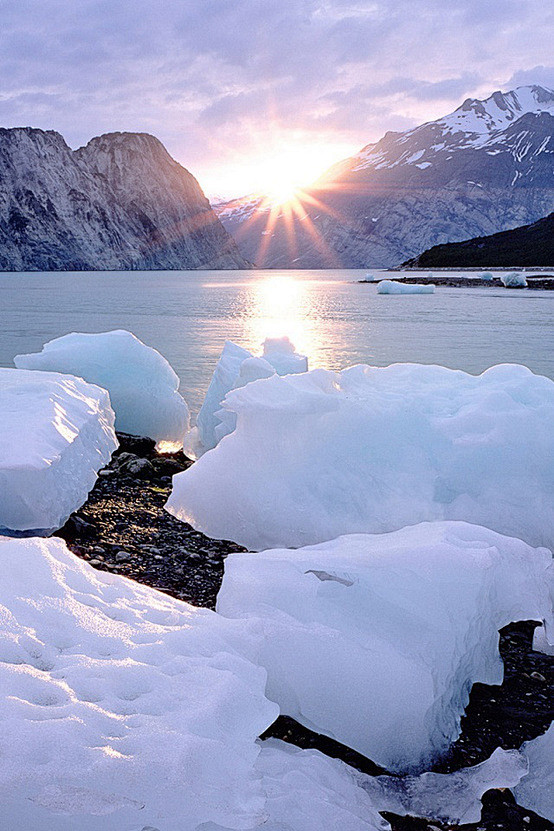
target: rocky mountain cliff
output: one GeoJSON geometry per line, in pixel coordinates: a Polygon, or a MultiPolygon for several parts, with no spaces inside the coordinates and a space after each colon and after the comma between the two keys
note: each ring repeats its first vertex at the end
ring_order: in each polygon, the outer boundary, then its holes
{"type": "Polygon", "coordinates": [[[95,138],[79,150],[72,151],[59,133],[29,128],[0,129],[0,271],[239,268],[247,265],[210,206],[195,178],[169,155],[159,140],[147,134],[114,133],[95,138]]]}
{"type": "Polygon", "coordinates": [[[244,256],[264,267],[392,267],[434,245],[498,232],[538,220],[554,208],[554,92],[537,85],[502,93],[497,91],[485,101],[467,99],[453,114],[402,133],[387,133],[379,142],[366,146],[355,156],[336,164],[311,188],[300,194],[294,212],[285,206],[278,209],[261,200],[249,197],[215,207],[224,225],[235,238],[244,256]]]}
{"type": "Polygon", "coordinates": [[[405,263],[404,266],[416,268],[445,267],[459,268],[468,267],[505,267],[554,267],[554,212],[550,215],[534,223],[511,230],[466,241],[435,246],[405,263]]]}

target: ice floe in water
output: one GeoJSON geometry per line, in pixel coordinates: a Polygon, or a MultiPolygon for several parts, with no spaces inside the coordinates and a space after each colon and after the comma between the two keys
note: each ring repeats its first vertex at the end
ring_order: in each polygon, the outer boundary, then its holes
{"type": "Polygon", "coordinates": [[[395,281],[387,280],[383,280],[378,284],[377,291],[378,294],[403,295],[408,294],[433,294],[435,289],[435,284],[406,284],[395,281]]]}
{"type": "Polygon", "coordinates": [[[546,619],[552,639],[550,591],[554,572],[551,552],[467,523],[439,522],[418,525],[383,535],[352,535],[306,548],[235,554],[226,559],[224,580],[217,601],[217,611],[228,617],[258,620],[264,629],[258,660],[268,670],[267,696],[278,703],[282,712],[360,752],[391,771],[418,771],[445,752],[457,735],[472,683],[501,684],[504,670],[498,650],[498,630],[512,621],[546,619]]]}
{"type": "Polygon", "coordinates": [[[107,463],[117,445],[114,429],[114,415],[106,391],[79,378],[47,372],[0,368],[0,419],[2,435],[0,443],[0,533],[17,532],[49,532],[63,525],[71,513],[84,503],[96,480],[97,471],[107,463]]]}
{"type": "Polygon", "coordinates": [[[554,722],[545,734],[523,745],[522,750],[527,758],[529,765],[529,773],[514,790],[518,804],[533,811],[554,823],[554,722]]]}
{"type": "Polygon", "coordinates": [[[500,279],[503,285],[508,288],[514,288],[527,287],[527,281],[524,273],[520,272],[513,272],[511,273],[504,273],[500,274],[500,279]]]}
{"type": "Polygon", "coordinates": [[[222,406],[237,421],[233,433],[186,471],[173,477],[173,490],[166,507],[172,514],[212,537],[233,540],[251,549],[311,544],[355,532],[382,533],[426,520],[459,519],[485,526],[535,545],[554,545],[554,475],[551,461],[554,455],[554,382],[519,365],[499,365],[477,376],[437,366],[398,364],[383,368],[359,366],[336,373],[325,370],[259,380],[228,393],[222,406]]]}
{"type": "Polygon", "coordinates": [[[25,369],[37,369],[67,373],[81,377],[108,390],[116,418],[116,430],[130,434],[150,437],[158,442],[167,442],[180,447],[189,425],[189,411],[186,403],[178,392],[179,380],[169,363],[159,352],[143,343],[130,332],[122,330],[99,333],[71,333],[46,343],[41,352],[15,356],[15,366],[25,369]]]}
{"type": "Polygon", "coordinates": [[[275,374],[282,375],[305,372],[308,368],[308,358],[295,352],[295,348],[288,337],[266,339],[263,345],[263,356],[254,357],[251,352],[230,341],[226,342],[216,366],[202,406],[197,416],[196,425],[188,432],[184,445],[185,451],[190,458],[197,459],[207,451],[215,447],[223,436],[233,431],[236,423],[236,416],[228,411],[221,411],[221,404],[225,397],[231,390],[243,387],[252,381],[270,377],[275,374]]]}

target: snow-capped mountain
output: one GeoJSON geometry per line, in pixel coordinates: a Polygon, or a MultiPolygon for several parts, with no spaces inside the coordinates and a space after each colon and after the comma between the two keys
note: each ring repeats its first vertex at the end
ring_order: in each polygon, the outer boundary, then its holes
{"type": "Polygon", "coordinates": [[[484,101],[469,98],[452,114],[402,133],[388,132],[378,143],[367,145],[358,154],[333,166],[306,192],[292,222],[285,208],[271,217],[266,204],[257,205],[253,199],[233,201],[217,208],[221,220],[237,241],[244,255],[262,267],[385,267],[395,265],[436,244],[487,235],[535,221],[554,209],[554,92],[539,86],[528,86],[505,93],[497,92],[484,101]]]}
{"type": "Polygon", "coordinates": [[[0,129],[0,270],[178,269],[185,268],[240,268],[246,265],[234,242],[218,220],[194,177],[171,157],[159,140],[148,134],[112,133],[93,139],[84,147],[72,152],[59,133],[29,128],[0,129]]]}

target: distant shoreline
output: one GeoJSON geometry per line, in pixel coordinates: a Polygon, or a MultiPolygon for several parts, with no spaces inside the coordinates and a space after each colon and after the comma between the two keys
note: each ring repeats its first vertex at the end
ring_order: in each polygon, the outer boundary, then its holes
{"type": "MultiPolygon", "coordinates": [[[[477,277],[461,277],[452,275],[432,273],[434,274],[411,276],[401,276],[393,278],[395,282],[407,284],[433,284],[437,286],[463,288],[471,287],[498,288],[506,288],[498,277],[493,276],[493,280],[484,280],[477,277]]],[[[554,290],[554,274],[524,274],[528,283],[527,287],[508,287],[514,290],[524,290],[528,289],[535,290],[554,290]]],[[[382,280],[378,279],[373,280],[361,279],[358,283],[377,285],[382,280]]],[[[390,279],[389,275],[381,279],[390,279]]],[[[483,268],[477,270],[483,273],[483,268]]],[[[397,272],[400,276],[403,272],[397,272]]],[[[503,273],[507,272],[504,268],[503,273]]]]}

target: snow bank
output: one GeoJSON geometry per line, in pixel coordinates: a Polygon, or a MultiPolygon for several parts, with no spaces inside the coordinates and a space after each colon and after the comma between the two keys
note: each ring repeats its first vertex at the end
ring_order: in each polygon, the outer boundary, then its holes
{"type": "Polygon", "coordinates": [[[520,272],[512,272],[514,273],[502,274],[500,275],[500,279],[502,283],[505,287],[512,288],[527,287],[527,282],[524,273],[520,272]]]}
{"type": "Polygon", "coordinates": [[[500,365],[477,376],[436,366],[398,364],[383,368],[357,366],[336,374],[322,369],[283,378],[273,376],[229,393],[222,407],[238,419],[235,431],[188,470],[173,477],[173,490],[166,507],[171,513],[213,537],[235,541],[251,549],[300,546],[355,532],[384,532],[427,520],[458,519],[470,521],[537,545],[554,545],[554,479],[551,461],[554,455],[554,382],[518,365],[500,365]]]}
{"type": "Polygon", "coordinates": [[[549,730],[543,735],[522,745],[522,750],[529,761],[529,773],[515,789],[514,792],[517,802],[524,807],[531,810],[554,823],[554,723],[552,723],[549,730]]]}
{"type": "Polygon", "coordinates": [[[226,559],[224,580],[217,600],[217,612],[229,617],[260,620],[264,635],[258,659],[268,672],[267,696],[278,703],[282,713],[355,749],[391,771],[419,769],[442,754],[459,734],[459,724],[473,683],[500,684],[504,671],[498,650],[498,630],[513,620],[545,618],[552,627],[549,587],[554,575],[551,553],[465,522],[425,523],[385,535],[351,535],[312,547],[236,554],[226,559]]]}
{"type": "Polygon", "coordinates": [[[3,825],[13,831],[26,828],[91,831],[135,831],[150,826],[168,831],[190,831],[203,822],[214,822],[230,828],[249,828],[264,808],[264,795],[254,767],[259,751],[254,739],[274,720],[277,708],[264,697],[265,673],[247,658],[253,634],[241,623],[223,620],[211,611],[198,609],[120,577],[98,572],[70,553],[60,539],[0,541],[2,633],[0,643],[0,718],[2,722],[2,752],[0,756],[0,784],[3,825]]]}
{"type": "Polygon", "coordinates": [[[435,289],[435,284],[405,284],[394,281],[387,280],[383,280],[378,284],[377,291],[378,294],[387,294],[398,295],[403,294],[433,294],[435,289]]]}
{"type": "Polygon", "coordinates": [[[180,446],[189,425],[189,412],[186,402],[178,393],[179,379],[165,358],[153,348],[147,346],[129,332],[121,330],[94,334],[72,333],[45,343],[42,352],[16,356],[14,363],[18,368],[47,370],[67,373],[81,377],[108,390],[113,408],[116,414],[116,429],[122,432],[149,437],[158,442],[168,442],[180,446]]]}
{"type": "Polygon", "coordinates": [[[63,525],[71,513],[84,503],[96,480],[97,471],[108,462],[117,444],[113,427],[114,417],[107,392],[78,378],[52,373],[0,368],[0,419],[2,434],[0,445],[0,529],[21,532],[31,531],[47,533],[63,525]]]}
{"type": "Polygon", "coordinates": [[[189,458],[197,459],[207,451],[215,447],[223,436],[233,431],[236,423],[236,415],[220,410],[225,397],[231,390],[241,388],[252,381],[277,375],[306,372],[308,368],[308,357],[296,353],[295,348],[288,338],[280,338],[266,339],[263,345],[263,357],[255,357],[247,350],[230,341],[226,342],[214,371],[206,396],[196,420],[196,426],[189,431],[184,442],[184,449],[189,458]]]}

